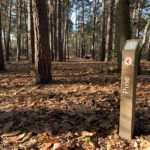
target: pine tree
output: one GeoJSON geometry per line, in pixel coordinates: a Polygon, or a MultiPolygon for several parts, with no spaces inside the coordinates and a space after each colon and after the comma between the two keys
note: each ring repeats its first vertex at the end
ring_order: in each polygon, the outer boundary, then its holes
{"type": "Polygon", "coordinates": [[[2,4],[0,1],[0,70],[5,70],[4,59],[3,53],[2,40],[2,28],[1,15],[1,9],[2,11],[1,7],[2,9],[2,4]]]}
{"type": "Polygon", "coordinates": [[[33,20],[34,24],[35,42],[35,63],[36,79],[36,83],[42,83],[40,84],[48,83],[52,82],[51,72],[50,55],[50,51],[49,36],[49,32],[46,31],[49,31],[48,22],[48,10],[47,1],[45,0],[32,0],[33,8],[33,20]]]}

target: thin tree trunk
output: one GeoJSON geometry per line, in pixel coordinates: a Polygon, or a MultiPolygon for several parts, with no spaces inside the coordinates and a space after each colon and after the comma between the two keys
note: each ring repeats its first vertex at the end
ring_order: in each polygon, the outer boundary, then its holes
{"type": "Polygon", "coordinates": [[[58,54],[57,56],[58,51],[57,42],[58,38],[57,40],[57,20],[58,22],[57,17],[57,1],[59,0],[55,0],[55,4],[54,17],[53,16],[54,20],[54,58],[56,62],[57,60],[58,56],[57,58],[58,54]]]}
{"type": "MultiPolygon", "coordinates": [[[[77,24],[78,24],[78,10],[76,5],[76,10],[75,11],[76,11],[76,21],[75,21],[75,25],[76,25],[75,42],[76,44],[75,45],[77,46],[75,47],[76,50],[75,50],[76,51],[76,57],[79,57],[79,55],[78,55],[78,39],[77,38],[78,38],[78,27],[77,27],[77,24]]],[[[77,4],[76,4],[77,5],[77,4]]]]}
{"type": "Polygon", "coordinates": [[[149,43],[147,44],[149,44],[148,48],[147,61],[150,61],[150,33],[149,35],[149,43]]]}
{"type": "Polygon", "coordinates": [[[106,41],[105,34],[106,36],[105,31],[106,30],[105,23],[106,20],[105,15],[105,5],[106,1],[104,0],[102,0],[102,15],[101,30],[101,41],[100,56],[100,61],[104,61],[105,59],[105,45],[106,41]]]}
{"type": "Polygon", "coordinates": [[[112,47],[112,42],[113,38],[112,40],[113,25],[113,18],[114,4],[114,0],[110,0],[112,1],[109,1],[108,8],[108,15],[107,28],[106,43],[106,49],[105,47],[106,50],[105,61],[110,61],[111,57],[112,47]]]}
{"type": "Polygon", "coordinates": [[[7,35],[6,49],[6,61],[9,61],[10,51],[10,39],[11,25],[11,20],[12,16],[11,18],[12,5],[11,7],[12,3],[12,0],[10,0],[9,13],[9,23],[7,35]]]}
{"type": "Polygon", "coordinates": [[[28,54],[29,62],[33,64],[35,61],[35,57],[34,52],[35,54],[34,41],[34,30],[33,21],[32,6],[32,0],[28,0],[28,54]]]}
{"type": "Polygon", "coordinates": [[[24,2],[24,14],[25,24],[24,22],[25,26],[24,39],[24,45],[25,43],[24,47],[25,51],[25,55],[28,61],[28,27],[27,22],[28,18],[28,14],[27,11],[28,13],[27,9],[27,5],[25,0],[24,2]]]}
{"type": "Polygon", "coordinates": [[[67,35],[66,37],[67,29],[67,21],[66,17],[64,23],[64,27],[63,40],[63,52],[64,50],[63,54],[64,52],[63,57],[64,57],[63,60],[66,61],[66,54],[67,44],[66,40],[67,42],[67,35]]]}
{"type": "Polygon", "coordinates": [[[144,0],[140,1],[142,0],[136,0],[135,3],[133,14],[133,19],[132,23],[133,27],[133,37],[138,38],[139,38],[139,35],[140,21],[141,9],[141,5],[143,1],[144,0]]]}
{"type": "Polygon", "coordinates": [[[69,44],[69,36],[68,31],[67,29],[67,33],[66,37],[67,35],[66,39],[67,41],[66,42],[66,46],[67,50],[66,48],[67,53],[67,57],[68,55],[67,59],[70,59],[70,54],[69,47],[68,42],[69,44]]]}
{"type": "Polygon", "coordinates": [[[95,27],[96,21],[97,7],[97,0],[94,1],[94,6],[93,13],[94,11],[93,16],[93,27],[92,25],[93,30],[93,34],[92,45],[92,58],[95,59],[95,27]]]}
{"type": "Polygon", "coordinates": [[[63,49],[63,60],[66,61],[66,34],[67,26],[67,22],[68,8],[67,1],[63,1],[62,17],[63,22],[62,23],[62,35],[63,35],[62,39],[63,37],[62,41],[63,47],[62,45],[63,49]]]}
{"type": "MultiPolygon", "coordinates": [[[[24,23],[21,23],[21,34],[22,32],[21,37],[21,45],[22,53],[23,57],[25,55],[24,44],[25,46],[24,40],[25,36],[24,35],[24,23]]],[[[23,10],[25,6],[24,7],[24,2],[22,0],[22,6],[21,10],[23,10]]],[[[21,15],[23,15],[23,11],[21,11],[21,15]]],[[[24,20],[24,18],[21,18],[24,16],[20,16],[22,17],[20,18],[24,20]]]]}
{"type": "Polygon", "coordinates": [[[1,18],[2,20],[1,15],[2,2],[0,2],[0,70],[5,70],[4,58],[3,53],[2,39],[2,25],[1,18]]]}
{"type": "Polygon", "coordinates": [[[84,44],[85,45],[84,39],[85,41],[84,36],[84,0],[82,0],[82,23],[81,36],[81,42],[82,40],[81,49],[81,57],[84,58],[85,54],[84,44]]]}
{"type": "Polygon", "coordinates": [[[57,10],[58,14],[58,47],[59,57],[59,61],[61,61],[62,63],[63,59],[63,54],[62,39],[62,13],[61,15],[62,9],[62,5],[61,0],[58,0],[58,7],[57,5],[58,9],[57,7],[58,11],[57,10]]]}
{"type": "Polygon", "coordinates": [[[24,14],[23,12],[24,16],[24,29],[23,33],[24,31],[23,35],[23,39],[21,40],[23,40],[23,44],[24,54],[26,57],[28,61],[28,49],[27,51],[28,47],[28,32],[27,19],[28,19],[27,14],[27,8],[26,1],[23,1],[24,9],[24,14]]]}
{"type": "Polygon", "coordinates": [[[3,27],[3,38],[5,50],[6,53],[7,42],[6,38],[6,34],[5,27],[3,27]]]}
{"type": "Polygon", "coordinates": [[[20,61],[21,47],[21,12],[22,0],[17,0],[17,55],[16,60],[19,61],[20,61]]]}
{"type": "Polygon", "coordinates": [[[54,39],[54,30],[53,19],[54,19],[53,15],[54,7],[53,0],[50,0],[50,40],[51,52],[52,60],[54,60],[54,41],[53,43],[54,39]]]}

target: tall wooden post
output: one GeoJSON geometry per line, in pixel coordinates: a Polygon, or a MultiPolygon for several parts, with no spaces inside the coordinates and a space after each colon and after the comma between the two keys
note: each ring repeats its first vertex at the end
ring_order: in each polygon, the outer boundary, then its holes
{"type": "Polygon", "coordinates": [[[121,87],[121,94],[120,113],[120,120],[119,135],[124,138],[127,139],[132,139],[134,130],[134,121],[135,111],[136,93],[136,82],[137,74],[138,54],[139,40],[128,40],[125,45],[122,55],[122,68],[121,87]]]}

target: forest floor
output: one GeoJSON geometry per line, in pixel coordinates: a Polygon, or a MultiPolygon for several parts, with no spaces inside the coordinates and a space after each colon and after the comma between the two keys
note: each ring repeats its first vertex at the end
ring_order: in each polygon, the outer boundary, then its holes
{"type": "Polygon", "coordinates": [[[150,150],[150,71],[150,62],[143,62],[142,67],[143,71],[143,75],[138,76],[137,91],[136,113],[135,126],[135,135],[133,141],[126,140],[118,136],[118,132],[120,99],[120,78],[115,71],[115,64],[111,63],[104,63],[88,61],[74,61],[63,63],[52,63],[52,67],[53,83],[45,85],[34,85],[34,75],[33,66],[29,65],[25,60],[18,63],[10,62],[7,66],[7,72],[0,73],[0,150],[17,150],[21,149],[28,150],[54,150],[58,149],[71,150],[150,150]]]}

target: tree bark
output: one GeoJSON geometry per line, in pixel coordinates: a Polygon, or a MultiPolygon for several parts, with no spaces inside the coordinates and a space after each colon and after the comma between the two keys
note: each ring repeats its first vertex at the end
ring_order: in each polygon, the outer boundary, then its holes
{"type": "Polygon", "coordinates": [[[150,15],[149,18],[145,27],[144,32],[144,36],[142,42],[141,49],[139,50],[138,61],[138,74],[141,74],[142,72],[141,65],[140,64],[142,57],[142,53],[145,47],[147,40],[147,36],[150,25],[150,15]]]}
{"type": "Polygon", "coordinates": [[[6,61],[9,61],[10,51],[10,39],[11,25],[11,20],[12,16],[11,18],[12,5],[11,7],[12,3],[12,0],[10,0],[10,2],[9,6],[10,4],[9,9],[9,21],[8,30],[6,38],[7,38],[6,41],[6,61]]]}
{"type": "Polygon", "coordinates": [[[54,19],[54,60],[57,61],[58,56],[57,58],[58,54],[57,56],[58,52],[57,41],[58,40],[57,37],[57,20],[58,22],[57,15],[57,1],[59,0],[55,0],[55,4],[54,17],[53,15],[54,19]]]}
{"type": "Polygon", "coordinates": [[[105,21],[106,21],[105,14],[105,5],[106,1],[104,0],[102,0],[102,13],[101,28],[101,41],[100,56],[100,61],[104,61],[105,59],[105,48],[106,38],[105,35],[106,37],[105,30],[106,32],[105,21]]]}
{"type": "Polygon", "coordinates": [[[108,15],[107,28],[106,43],[106,49],[105,47],[106,50],[105,61],[110,61],[111,59],[112,45],[112,41],[113,41],[112,37],[113,33],[112,34],[113,28],[113,18],[114,4],[114,0],[110,0],[112,1],[109,1],[108,8],[108,15]]]}
{"type": "MultiPolygon", "coordinates": [[[[75,26],[76,26],[76,33],[75,33],[75,43],[76,43],[76,47],[75,48],[76,48],[76,57],[79,57],[79,53],[78,53],[78,27],[77,26],[78,25],[78,9],[76,5],[75,11],[76,13],[75,13],[76,14],[76,21],[75,21],[75,26]]],[[[77,4],[76,4],[77,5],[77,4]]]]}
{"type": "Polygon", "coordinates": [[[58,46],[59,57],[59,61],[62,62],[63,60],[63,53],[62,38],[62,13],[61,15],[62,9],[62,5],[61,0],[59,0],[57,1],[58,5],[57,3],[58,7],[57,5],[58,19],[58,23],[57,21],[58,25],[58,30],[57,28],[58,32],[58,42],[57,46],[58,46]]]}
{"type": "Polygon", "coordinates": [[[54,9],[54,5],[53,0],[50,0],[50,42],[51,54],[52,58],[51,58],[53,62],[54,58],[54,27],[53,23],[55,22],[53,22],[54,16],[53,18],[54,9]]]}
{"type": "Polygon", "coordinates": [[[66,61],[67,46],[67,34],[68,20],[68,3],[67,5],[68,1],[63,1],[63,21],[64,19],[63,28],[63,58],[64,56],[63,60],[66,61]]]}
{"type": "Polygon", "coordinates": [[[34,34],[33,19],[32,4],[32,0],[28,0],[28,54],[29,62],[33,64],[34,64],[35,60],[35,54],[34,56],[35,51],[34,44],[34,34]]]}
{"type": "Polygon", "coordinates": [[[2,39],[2,28],[1,15],[1,11],[2,5],[0,1],[0,70],[5,70],[4,58],[3,53],[2,39]]]}
{"type": "Polygon", "coordinates": [[[22,0],[17,0],[17,55],[16,60],[19,61],[20,61],[21,47],[21,12],[22,0]]]}
{"type": "Polygon", "coordinates": [[[4,26],[2,30],[3,32],[3,37],[4,47],[6,48],[4,48],[6,52],[7,42],[6,37],[6,33],[5,28],[4,26]]]}
{"type": "Polygon", "coordinates": [[[93,32],[92,45],[92,58],[95,59],[95,26],[96,22],[97,8],[97,0],[95,0],[94,3],[93,16],[93,26],[92,24],[93,32]]]}
{"type": "Polygon", "coordinates": [[[82,40],[81,47],[81,57],[84,58],[85,54],[85,47],[84,46],[85,44],[84,39],[85,41],[84,36],[84,0],[82,0],[82,23],[81,36],[81,42],[82,40]]]}
{"type": "Polygon", "coordinates": [[[133,14],[133,19],[132,17],[133,21],[132,19],[133,33],[133,37],[135,38],[139,38],[139,34],[140,22],[141,8],[141,5],[143,1],[144,0],[140,1],[142,0],[136,0],[135,3],[133,14]]]}
{"type": "Polygon", "coordinates": [[[130,15],[129,7],[130,5],[130,0],[116,0],[115,5],[116,9],[115,7],[116,18],[115,21],[116,25],[115,23],[116,40],[114,41],[118,42],[116,43],[117,47],[117,57],[118,71],[120,74],[121,70],[122,54],[122,52],[124,45],[126,41],[127,40],[131,38],[131,32],[130,15]],[[119,42],[119,44],[117,43],[119,42]]]}
{"type": "Polygon", "coordinates": [[[48,83],[52,82],[51,71],[51,64],[50,49],[49,38],[48,17],[48,8],[46,0],[32,0],[33,8],[33,20],[34,24],[35,42],[35,63],[36,79],[36,83],[42,84],[47,83],[48,83]]]}
{"type": "Polygon", "coordinates": [[[149,44],[148,48],[147,61],[150,61],[150,34],[149,36],[149,43],[147,44],[149,44]]]}

